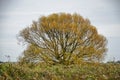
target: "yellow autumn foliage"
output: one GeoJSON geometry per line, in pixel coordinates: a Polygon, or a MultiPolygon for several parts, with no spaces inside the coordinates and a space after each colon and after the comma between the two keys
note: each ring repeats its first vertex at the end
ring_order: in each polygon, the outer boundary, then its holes
{"type": "Polygon", "coordinates": [[[27,43],[27,45],[31,45],[26,50],[26,52],[30,53],[32,49],[33,55],[34,53],[38,55],[39,55],[40,60],[44,61],[47,63],[51,62],[54,63],[67,64],[76,63],[77,60],[81,61],[99,61],[103,59],[106,51],[107,51],[106,45],[107,43],[107,41],[105,37],[98,33],[96,28],[90,23],[89,19],[84,19],[81,15],[74,13],[76,14],[60,13],[56,13],[49,15],[40,17],[38,21],[34,21],[32,25],[20,31],[19,38],[20,40],[23,39],[23,41],[27,43]]]}

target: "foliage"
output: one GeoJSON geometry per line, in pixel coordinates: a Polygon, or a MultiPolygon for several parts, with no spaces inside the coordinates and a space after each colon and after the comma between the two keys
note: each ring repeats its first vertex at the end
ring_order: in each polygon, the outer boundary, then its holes
{"type": "Polygon", "coordinates": [[[41,60],[41,59],[39,54],[40,50],[38,47],[33,47],[35,46],[31,45],[29,46],[28,46],[26,50],[23,52],[23,56],[20,56],[19,59],[19,64],[23,65],[24,64],[30,64],[28,65],[32,64],[31,65],[37,64],[35,63],[41,60]]]}
{"type": "Polygon", "coordinates": [[[41,61],[43,61],[47,63],[54,64],[54,63],[69,64],[76,63],[82,60],[83,61],[99,61],[103,59],[106,51],[106,45],[107,41],[105,37],[99,34],[98,33],[96,28],[92,25],[88,19],[84,19],[83,17],[78,14],[71,14],[61,13],[59,14],[52,14],[48,16],[43,16],[36,22],[37,21],[33,21],[32,25],[26,28],[21,31],[20,32],[18,39],[21,41],[24,41],[22,42],[27,43],[28,47],[24,52],[24,55],[23,60],[25,56],[27,59],[28,55],[30,57],[26,60],[31,62],[32,61],[34,57],[36,60],[36,57],[34,55],[38,54],[40,62],[41,61]],[[30,56],[32,55],[33,57],[30,56]]]}
{"type": "Polygon", "coordinates": [[[116,61],[110,61],[106,62],[108,63],[111,64],[109,63],[114,64],[120,64],[120,60],[116,61]]]}
{"type": "Polygon", "coordinates": [[[0,80],[119,80],[120,78],[120,64],[116,64],[102,63],[84,63],[77,65],[67,65],[69,66],[59,64],[55,65],[47,65],[43,63],[40,63],[36,65],[31,68],[27,65],[21,66],[19,64],[15,63],[3,63],[1,64],[0,65],[0,80]]]}

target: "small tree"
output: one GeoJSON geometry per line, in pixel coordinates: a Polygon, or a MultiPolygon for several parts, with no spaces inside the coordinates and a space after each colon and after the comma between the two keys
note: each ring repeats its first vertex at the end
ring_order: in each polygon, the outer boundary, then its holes
{"type": "Polygon", "coordinates": [[[27,63],[25,64],[29,63],[33,63],[32,64],[37,62],[41,60],[40,55],[39,56],[40,51],[38,47],[36,47],[33,45],[29,45],[26,50],[25,49],[22,55],[22,56],[19,57],[19,59],[21,62],[22,63],[27,63]]]}
{"type": "MultiPolygon", "coordinates": [[[[98,61],[102,60],[106,51],[106,45],[107,41],[105,37],[99,34],[98,33],[96,28],[92,25],[91,25],[89,20],[84,18],[78,14],[72,14],[74,15],[63,13],[59,13],[61,14],[52,14],[48,16],[43,16],[36,22],[37,21],[33,21],[33,24],[26,28],[21,31],[20,32],[19,36],[19,40],[21,40],[26,43],[27,43],[28,47],[33,46],[31,47],[35,49],[32,52],[31,50],[33,49],[29,48],[26,48],[28,49],[24,52],[24,56],[25,54],[34,54],[37,50],[37,54],[39,55],[40,60],[41,60],[47,63],[62,63],[64,64],[75,63],[80,60],[89,61],[98,61]]],[[[29,56],[31,55],[27,55],[29,56]]]]}

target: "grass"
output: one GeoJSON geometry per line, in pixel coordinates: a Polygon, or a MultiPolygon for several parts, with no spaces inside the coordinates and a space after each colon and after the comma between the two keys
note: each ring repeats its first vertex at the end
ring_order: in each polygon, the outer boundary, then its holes
{"type": "Polygon", "coordinates": [[[85,63],[77,65],[73,64],[75,65],[63,65],[59,64],[55,65],[48,65],[41,63],[43,64],[30,65],[26,64],[28,65],[22,65],[22,66],[16,63],[4,63],[0,64],[0,80],[120,80],[120,64],[106,63],[85,63]]]}

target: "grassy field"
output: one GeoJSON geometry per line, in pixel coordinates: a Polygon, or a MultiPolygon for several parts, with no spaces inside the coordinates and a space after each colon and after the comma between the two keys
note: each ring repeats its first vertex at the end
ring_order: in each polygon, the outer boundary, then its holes
{"type": "Polygon", "coordinates": [[[84,63],[77,65],[59,65],[61,64],[53,65],[47,65],[43,63],[39,64],[30,65],[26,64],[28,65],[22,65],[22,66],[16,63],[1,63],[0,66],[0,80],[120,80],[120,64],[108,63],[84,63]]]}

